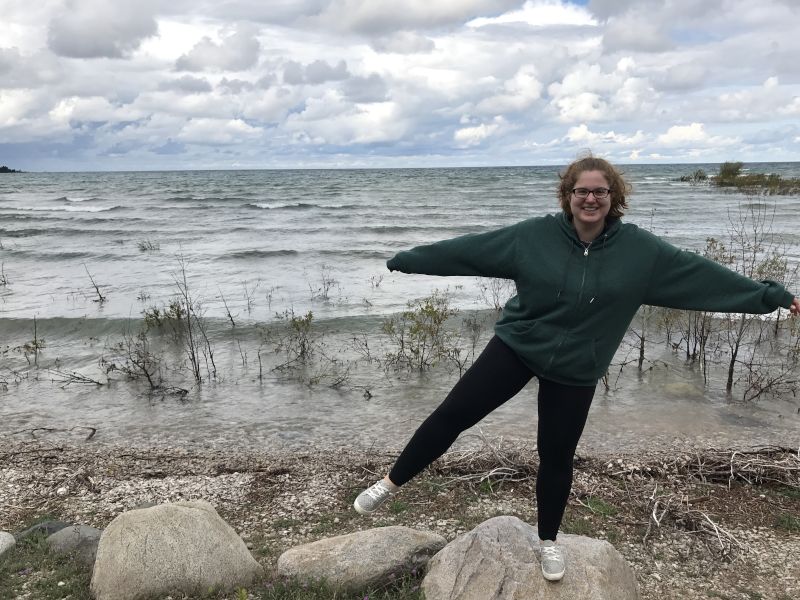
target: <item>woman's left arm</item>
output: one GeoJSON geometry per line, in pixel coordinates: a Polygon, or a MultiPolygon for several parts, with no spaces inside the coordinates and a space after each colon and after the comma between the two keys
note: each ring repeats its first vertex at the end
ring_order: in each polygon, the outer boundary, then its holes
{"type": "Polygon", "coordinates": [[[719,264],[697,254],[680,249],[660,240],[660,253],[652,272],[643,303],[673,308],[719,312],[738,312],[758,314],[770,313],[780,307],[789,308],[794,315],[800,311],[800,302],[780,284],[771,280],[757,281],[734,272],[719,264]]]}

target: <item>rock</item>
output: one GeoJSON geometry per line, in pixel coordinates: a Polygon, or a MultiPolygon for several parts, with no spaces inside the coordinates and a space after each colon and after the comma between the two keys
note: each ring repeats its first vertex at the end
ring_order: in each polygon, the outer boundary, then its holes
{"type": "Polygon", "coordinates": [[[635,575],[628,564],[610,543],[582,536],[559,534],[558,541],[565,549],[567,564],[564,578],[556,583],[546,581],[542,576],[537,555],[539,541],[534,528],[515,517],[503,516],[489,519],[449,544],[430,561],[427,574],[423,582],[423,589],[426,600],[518,600],[533,598],[544,600],[640,600],[635,575]]]}
{"type": "Polygon", "coordinates": [[[11,533],[4,531],[0,531],[0,556],[1,556],[10,550],[15,546],[16,542],[16,538],[11,533]]]}
{"type": "Polygon", "coordinates": [[[388,526],[325,539],[293,548],[283,553],[278,560],[277,566],[279,575],[309,579],[323,579],[333,586],[346,590],[358,590],[387,581],[393,575],[398,575],[402,570],[423,567],[435,553],[445,546],[446,541],[442,536],[429,532],[418,531],[404,526],[388,526]]]}
{"type": "Polygon", "coordinates": [[[72,552],[80,562],[88,566],[93,565],[102,531],[95,528],[83,525],[74,525],[63,528],[49,536],[46,541],[51,551],[59,554],[64,553],[72,552]]]}
{"type": "Polygon", "coordinates": [[[40,533],[49,536],[69,526],[69,523],[55,520],[41,522],[15,535],[18,542],[32,535],[38,534],[40,533]]]}
{"type": "Polygon", "coordinates": [[[161,597],[177,592],[201,595],[213,590],[230,590],[248,585],[262,573],[262,568],[252,556],[239,536],[217,513],[211,504],[202,500],[167,504],[122,513],[110,523],[101,536],[90,588],[97,600],[134,600],[142,598],[161,597]]]}
{"type": "Polygon", "coordinates": [[[702,389],[689,382],[672,382],[664,385],[663,390],[668,393],[676,396],[680,396],[690,398],[700,398],[704,396],[704,393],[702,389]]]}

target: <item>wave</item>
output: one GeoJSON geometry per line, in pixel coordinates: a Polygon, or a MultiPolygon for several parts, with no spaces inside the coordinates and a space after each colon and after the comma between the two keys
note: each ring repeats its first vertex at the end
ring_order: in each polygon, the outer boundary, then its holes
{"type": "Polygon", "coordinates": [[[312,203],[246,203],[245,207],[257,209],[264,209],[271,210],[280,209],[301,210],[305,210],[317,208],[321,208],[320,206],[312,203]]]}
{"type": "Polygon", "coordinates": [[[350,209],[363,208],[362,206],[355,204],[328,204],[306,203],[300,202],[296,203],[278,202],[260,202],[254,203],[246,203],[244,207],[271,210],[283,209],[290,210],[307,210],[316,208],[326,210],[346,210],[350,209]]]}
{"type": "Polygon", "coordinates": [[[443,232],[447,232],[448,235],[455,234],[477,233],[488,230],[486,225],[466,225],[454,226],[450,225],[432,226],[426,226],[412,225],[404,226],[384,225],[362,226],[351,228],[359,232],[390,233],[408,233],[412,232],[419,233],[426,233],[439,231],[443,232]]]}
{"type": "Polygon", "coordinates": [[[91,259],[96,261],[101,260],[121,260],[126,257],[117,255],[106,253],[102,254],[98,254],[87,251],[63,251],[50,253],[46,252],[30,250],[18,250],[10,249],[6,251],[14,257],[23,258],[32,258],[41,261],[61,261],[92,258],[91,259]]]}
{"type": "Polygon", "coordinates": [[[98,201],[103,199],[96,197],[63,197],[58,200],[64,200],[70,202],[78,203],[88,201],[98,201]]]}
{"type": "MultiPolygon", "coordinates": [[[[122,208],[124,208],[118,205],[110,207],[82,205],[78,206],[69,206],[47,207],[43,206],[29,207],[17,207],[15,210],[43,212],[51,211],[62,212],[88,212],[92,213],[101,212],[107,212],[122,208]]],[[[66,198],[61,199],[66,201],[66,198]]]]}
{"type": "Polygon", "coordinates": [[[253,249],[227,253],[218,257],[217,260],[241,259],[264,258],[279,256],[290,256],[299,254],[299,252],[294,250],[280,249],[282,250],[264,250],[253,249]]]}
{"type": "Polygon", "coordinates": [[[318,254],[325,256],[353,257],[369,259],[375,259],[386,260],[393,254],[391,251],[363,250],[354,249],[352,250],[320,250],[318,254]]]}

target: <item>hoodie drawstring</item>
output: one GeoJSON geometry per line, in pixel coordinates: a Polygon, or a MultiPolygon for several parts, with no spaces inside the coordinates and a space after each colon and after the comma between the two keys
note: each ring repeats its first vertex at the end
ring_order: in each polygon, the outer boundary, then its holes
{"type": "MultiPolygon", "coordinates": [[[[602,234],[602,245],[600,249],[600,257],[594,280],[594,290],[590,296],[589,305],[599,298],[597,293],[602,276],[603,268],[605,260],[605,248],[608,236],[608,232],[602,234]]],[[[571,264],[577,244],[570,242],[570,252],[567,259],[561,283],[557,293],[557,300],[560,300],[562,294],[566,287],[568,277],[571,264]]],[[[588,257],[588,246],[584,255],[588,257]]]]}

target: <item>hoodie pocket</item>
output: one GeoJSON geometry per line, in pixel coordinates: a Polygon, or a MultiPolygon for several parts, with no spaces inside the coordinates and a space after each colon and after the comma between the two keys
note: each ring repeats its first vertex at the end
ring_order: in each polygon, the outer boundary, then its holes
{"type": "Polygon", "coordinates": [[[552,375],[564,379],[582,380],[599,378],[597,356],[595,339],[578,337],[568,332],[562,332],[560,341],[549,361],[550,363],[543,376],[552,375]]]}
{"type": "Polygon", "coordinates": [[[559,327],[538,320],[509,322],[504,328],[506,336],[515,350],[525,358],[528,364],[538,366],[534,371],[544,377],[552,376],[562,380],[573,380],[580,381],[599,378],[603,373],[597,374],[598,370],[596,343],[594,339],[579,337],[559,327]]]}

